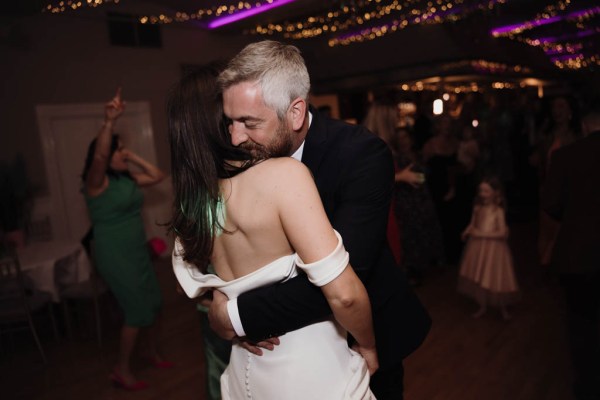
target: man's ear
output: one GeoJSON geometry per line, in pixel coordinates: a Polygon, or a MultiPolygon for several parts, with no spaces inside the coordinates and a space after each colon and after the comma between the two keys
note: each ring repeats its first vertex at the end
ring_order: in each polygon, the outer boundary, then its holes
{"type": "Polygon", "coordinates": [[[298,131],[302,129],[304,122],[307,110],[307,105],[306,101],[300,98],[296,98],[296,99],[292,101],[288,110],[288,114],[291,122],[291,126],[294,131],[298,131]]]}

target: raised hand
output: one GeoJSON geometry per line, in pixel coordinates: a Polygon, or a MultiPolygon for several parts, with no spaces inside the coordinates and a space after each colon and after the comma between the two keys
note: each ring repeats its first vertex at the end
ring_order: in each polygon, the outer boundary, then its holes
{"type": "Polygon", "coordinates": [[[121,94],[121,87],[118,87],[115,95],[110,101],[105,104],[105,117],[106,121],[114,122],[117,118],[118,119],[123,112],[125,108],[126,102],[122,101],[121,94]]]}

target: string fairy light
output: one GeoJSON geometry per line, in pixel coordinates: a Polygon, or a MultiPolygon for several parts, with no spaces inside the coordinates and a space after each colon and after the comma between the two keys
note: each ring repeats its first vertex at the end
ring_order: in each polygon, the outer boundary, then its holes
{"type": "Polygon", "coordinates": [[[542,49],[554,65],[561,69],[576,69],[600,65],[600,58],[599,54],[589,55],[582,54],[584,47],[583,43],[576,41],[600,33],[600,29],[596,27],[591,28],[587,27],[587,22],[600,14],[600,5],[581,10],[569,11],[571,4],[571,0],[562,0],[547,6],[530,20],[517,24],[493,28],[489,33],[496,38],[505,37],[511,40],[518,41],[534,47],[538,47],[542,49]],[[539,26],[558,23],[562,21],[573,24],[577,28],[577,33],[569,33],[552,37],[530,37],[525,34],[539,26]]]}
{"type": "Polygon", "coordinates": [[[90,7],[95,8],[101,6],[105,4],[110,3],[118,4],[121,0],[67,0],[65,1],[61,1],[55,4],[50,3],[43,7],[41,11],[44,12],[49,12],[54,14],[63,13],[67,11],[71,11],[79,9],[83,7],[90,7]]]}
{"type": "Polygon", "coordinates": [[[428,1],[418,0],[394,0],[386,3],[380,0],[361,0],[354,2],[349,6],[344,5],[338,10],[333,10],[326,13],[280,24],[257,25],[254,29],[247,31],[251,34],[267,35],[282,34],[284,38],[293,39],[301,39],[310,38],[325,34],[333,34],[345,31],[351,28],[370,25],[370,28],[363,28],[359,32],[332,39],[328,42],[330,46],[351,44],[355,42],[375,39],[389,33],[403,29],[412,24],[434,24],[449,21],[457,21],[477,9],[492,9],[496,3],[503,3],[508,0],[494,0],[478,1],[475,5],[463,6],[464,0],[432,0],[428,1]],[[387,22],[378,26],[373,26],[377,21],[385,18],[389,20],[390,16],[394,18],[391,22],[387,22]]]}
{"type": "MultiPolygon", "coordinates": [[[[380,0],[361,0],[350,6],[343,5],[339,10],[333,10],[323,14],[309,17],[299,20],[278,24],[258,25],[253,29],[247,32],[251,34],[272,35],[278,33],[283,33],[284,37],[294,39],[300,39],[313,37],[330,32],[342,31],[350,27],[360,25],[367,21],[373,21],[408,9],[413,4],[420,3],[420,0],[406,0],[402,2],[395,0],[388,4],[380,4],[380,0]]],[[[444,0],[437,0],[439,4],[444,0]]]]}
{"type": "Polygon", "coordinates": [[[175,22],[199,21],[208,19],[212,20],[208,23],[207,27],[212,29],[235,21],[270,9],[275,7],[289,3],[296,0],[258,0],[253,3],[240,1],[235,4],[225,4],[213,6],[209,8],[202,8],[190,13],[181,11],[178,11],[171,15],[162,14],[160,15],[149,15],[140,17],[140,22],[146,24],[169,24],[175,22]]]}
{"type": "Polygon", "coordinates": [[[385,24],[377,26],[372,26],[359,31],[346,34],[330,39],[328,43],[330,47],[341,45],[347,45],[358,42],[362,42],[376,39],[383,36],[405,28],[411,25],[417,25],[438,24],[450,21],[455,22],[478,10],[491,10],[498,4],[503,4],[507,0],[489,0],[472,3],[465,5],[463,0],[456,0],[455,3],[446,2],[443,7],[436,8],[432,6],[431,2],[428,3],[428,8],[419,10],[414,9],[410,12],[385,24]]]}
{"type": "MultiPolygon", "coordinates": [[[[328,11],[291,21],[258,25],[242,33],[257,35],[280,35],[286,39],[297,40],[329,35],[328,43],[330,47],[343,46],[377,39],[411,26],[437,24],[458,21],[478,11],[492,10],[498,5],[507,3],[512,0],[361,0],[345,1],[339,0],[332,4],[328,11]]],[[[572,0],[557,0],[546,6],[531,19],[517,24],[497,27],[489,32],[495,38],[505,38],[541,48],[556,67],[563,69],[576,69],[600,65],[600,54],[586,54],[587,40],[600,33],[600,28],[589,22],[600,15],[600,5],[580,10],[572,10],[572,0]],[[578,29],[577,33],[565,33],[557,36],[535,37],[530,34],[538,27],[560,22],[570,23],[578,29]]],[[[210,29],[221,25],[220,19],[233,21],[274,7],[276,3],[284,4],[292,0],[255,0],[251,2],[231,0],[223,0],[223,3],[206,8],[200,8],[193,12],[183,11],[173,11],[155,15],[141,15],[138,21],[143,24],[165,24],[195,21],[210,29]]],[[[70,12],[88,7],[93,8],[109,4],[120,4],[122,0],[62,0],[50,2],[40,11],[55,14],[70,12]]]]}
{"type": "Polygon", "coordinates": [[[555,22],[558,20],[557,16],[560,11],[565,11],[570,6],[571,2],[570,0],[560,0],[554,4],[548,5],[531,20],[517,24],[500,27],[494,29],[490,32],[492,36],[497,37],[506,36],[510,37],[511,35],[520,34],[535,27],[555,22]]]}
{"type": "MultiPolygon", "coordinates": [[[[143,24],[169,24],[175,22],[199,21],[209,19],[213,20],[225,16],[229,16],[246,11],[253,10],[267,10],[271,8],[275,5],[288,3],[296,0],[257,0],[253,3],[240,1],[235,3],[215,5],[211,7],[198,9],[194,12],[176,11],[172,13],[164,13],[156,15],[143,15],[139,17],[139,21],[143,24]]],[[[50,12],[54,14],[67,12],[76,10],[83,7],[96,7],[110,3],[119,4],[120,0],[65,0],[58,2],[54,2],[46,5],[41,12],[50,12]]]]}

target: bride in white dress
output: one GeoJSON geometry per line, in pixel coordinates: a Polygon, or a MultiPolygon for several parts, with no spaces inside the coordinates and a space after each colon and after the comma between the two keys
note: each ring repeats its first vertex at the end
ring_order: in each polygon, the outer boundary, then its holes
{"type": "Polygon", "coordinates": [[[321,288],[333,312],[332,318],[280,336],[280,345],[260,356],[253,354],[234,341],[230,363],[221,379],[222,399],[297,400],[316,399],[375,399],[369,388],[369,376],[378,368],[370,305],[365,288],[350,266],[341,238],[329,223],[310,172],[302,163],[288,157],[267,159],[263,161],[249,160],[248,154],[231,146],[229,134],[218,126],[219,104],[214,95],[216,70],[206,69],[181,82],[172,94],[169,103],[169,134],[173,164],[172,172],[176,199],[171,227],[177,236],[173,259],[173,267],[179,283],[189,297],[195,297],[215,287],[231,298],[251,289],[289,279],[299,273],[306,273],[313,284],[321,288]],[[356,341],[356,351],[349,348],[346,339],[348,331],[356,341]],[[214,268],[217,275],[205,273],[209,262],[214,268]]]}

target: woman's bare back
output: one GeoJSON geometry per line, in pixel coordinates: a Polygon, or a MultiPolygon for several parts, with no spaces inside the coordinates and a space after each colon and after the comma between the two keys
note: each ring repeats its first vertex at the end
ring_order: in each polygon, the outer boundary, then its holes
{"type": "MultiPolygon", "coordinates": [[[[310,176],[304,165],[292,158],[278,158],[264,161],[252,167],[246,171],[230,179],[220,181],[221,193],[224,204],[224,231],[215,238],[211,261],[220,279],[231,280],[248,274],[276,259],[293,253],[294,251],[287,237],[279,211],[281,204],[281,195],[293,189],[292,185],[303,185],[297,178],[298,174],[304,180],[310,176]]],[[[293,203],[288,207],[294,207],[293,203]]]]}

